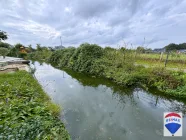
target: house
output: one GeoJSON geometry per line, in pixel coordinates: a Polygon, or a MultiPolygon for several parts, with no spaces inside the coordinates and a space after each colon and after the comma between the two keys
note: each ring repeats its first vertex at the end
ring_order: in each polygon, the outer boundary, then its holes
{"type": "Polygon", "coordinates": [[[180,54],[181,53],[185,53],[186,55],[186,49],[180,49],[182,50],[177,50],[177,53],[180,54]]]}
{"type": "Polygon", "coordinates": [[[154,49],[153,52],[155,53],[159,53],[167,51],[164,49],[166,48],[161,48],[157,49],[154,49]]]}
{"type": "Polygon", "coordinates": [[[22,46],[20,48],[20,52],[23,53],[27,53],[26,48],[22,46]]]}

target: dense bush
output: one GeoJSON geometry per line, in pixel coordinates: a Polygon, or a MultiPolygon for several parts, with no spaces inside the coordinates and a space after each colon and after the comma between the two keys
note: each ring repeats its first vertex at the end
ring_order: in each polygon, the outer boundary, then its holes
{"type": "Polygon", "coordinates": [[[56,65],[59,64],[63,51],[64,50],[57,50],[55,51],[51,54],[51,55],[48,60],[48,62],[56,65]]]}
{"type": "Polygon", "coordinates": [[[81,45],[80,46],[80,47],[76,49],[76,50],[70,59],[70,61],[68,66],[77,71],[84,72],[90,72],[93,67],[94,62],[98,59],[103,55],[103,49],[99,46],[95,44],[91,44],[85,43],[81,45]]]}
{"type": "Polygon", "coordinates": [[[112,80],[118,84],[124,86],[136,86],[151,87],[155,87],[167,94],[171,92],[175,94],[170,95],[181,97],[186,97],[186,91],[184,87],[184,82],[185,84],[184,78],[185,74],[180,72],[171,72],[164,69],[158,68],[146,68],[142,66],[135,66],[134,64],[136,56],[134,50],[129,50],[125,48],[116,49],[108,47],[104,48],[104,49],[97,45],[93,44],[84,43],[77,48],[68,48],[58,51],[54,52],[49,59],[50,63],[54,63],[62,67],[68,67],[75,71],[82,72],[104,77],[112,80]],[[177,93],[178,88],[183,90],[179,92],[179,96],[177,93]]]}
{"type": "Polygon", "coordinates": [[[76,49],[72,47],[70,48],[68,48],[61,50],[61,54],[59,64],[61,67],[66,66],[68,65],[71,57],[75,51],[76,49]]]}
{"type": "Polygon", "coordinates": [[[49,59],[52,54],[52,52],[46,48],[44,48],[38,51],[35,51],[27,54],[27,59],[36,60],[41,61],[45,61],[43,60],[48,61],[48,57],[49,59]]]}

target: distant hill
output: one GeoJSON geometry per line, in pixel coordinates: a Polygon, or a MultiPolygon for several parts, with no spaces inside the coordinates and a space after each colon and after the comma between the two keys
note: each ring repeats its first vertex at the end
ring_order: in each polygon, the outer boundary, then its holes
{"type": "Polygon", "coordinates": [[[186,48],[186,43],[176,44],[172,43],[164,47],[166,50],[166,51],[177,50],[185,50],[186,48]]]}
{"type": "Polygon", "coordinates": [[[181,52],[186,52],[186,43],[177,44],[173,43],[172,43],[168,45],[163,48],[154,49],[153,52],[159,52],[157,53],[161,52],[170,51],[175,51],[173,50],[181,52]]]}

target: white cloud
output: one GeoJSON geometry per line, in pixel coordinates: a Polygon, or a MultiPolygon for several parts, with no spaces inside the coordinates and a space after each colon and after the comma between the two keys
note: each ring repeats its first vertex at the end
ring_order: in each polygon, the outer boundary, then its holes
{"type": "Polygon", "coordinates": [[[5,23],[6,26],[14,27],[21,31],[25,31],[37,36],[43,38],[47,39],[59,37],[60,36],[60,32],[57,31],[53,28],[49,26],[44,24],[40,24],[31,20],[27,20],[29,21],[22,21],[15,23],[5,23]]]}
{"type": "Polygon", "coordinates": [[[64,11],[68,13],[72,12],[71,11],[71,8],[67,7],[66,6],[64,11]]]}
{"type": "Polygon", "coordinates": [[[123,41],[132,43],[136,46],[141,45],[145,36],[146,42],[151,48],[159,47],[159,48],[164,46],[171,42],[180,43],[185,41],[185,34],[184,30],[186,27],[185,21],[186,21],[186,0],[168,0],[170,1],[154,0],[149,1],[147,0],[118,0],[114,1],[106,0],[85,0],[79,1],[73,0],[69,1],[61,0],[35,0],[31,1],[23,0],[16,0],[12,2],[11,0],[0,0],[0,19],[2,19],[0,23],[0,30],[8,31],[9,37],[8,43],[9,42],[14,44],[20,42],[26,45],[29,44],[36,44],[38,43],[49,46],[60,45],[59,36],[62,36],[64,46],[73,45],[78,45],[84,42],[96,43],[102,45],[111,45],[115,47],[123,41]]]}

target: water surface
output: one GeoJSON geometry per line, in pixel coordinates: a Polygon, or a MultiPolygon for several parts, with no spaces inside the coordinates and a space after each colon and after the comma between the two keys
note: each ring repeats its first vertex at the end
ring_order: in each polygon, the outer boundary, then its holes
{"type": "Polygon", "coordinates": [[[56,103],[60,105],[63,109],[61,113],[61,118],[65,124],[67,129],[71,136],[72,140],[170,140],[186,140],[186,117],[184,117],[183,122],[183,137],[175,138],[163,137],[163,113],[169,111],[176,111],[185,113],[186,109],[186,105],[181,101],[166,98],[159,95],[158,93],[154,94],[147,92],[144,90],[139,88],[129,89],[119,86],[107,80],[99,78],[95,78],[67,70],[63,71],[55,68],[50,65],[44,64],[40,65],[37,61],[34,65],[36,66],[35,76],[43,88],[52,99],[56,103]]]}

